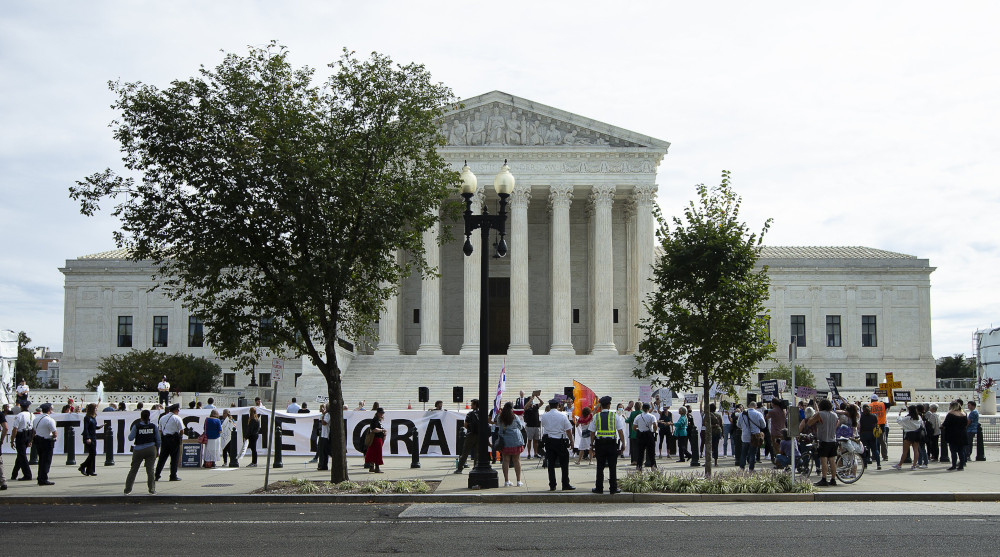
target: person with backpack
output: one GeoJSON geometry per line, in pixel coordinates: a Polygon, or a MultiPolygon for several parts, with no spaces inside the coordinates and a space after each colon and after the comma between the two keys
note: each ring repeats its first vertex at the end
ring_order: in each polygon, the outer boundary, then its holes
{"type": "Polygon", "coordinates": [[[866,448],[864,457],[866,464],[871,464],[873,457],[877,466],[877,470],[881,470],[881,461],[879,447],[879,439],[881,433],[877,418],[872,411],[870,404],[863,404],[862,409],[862,413],[859,422],[859,436],[862,443],[866,448]]]}
{"type": "Polygon", "coordinates": [[[764,445],[764,436],[763,431],[766,427],[763,417],[758,410],[756,402],[749,402],[746,409],[741,413],[738,420],[738,425],[741,432],[742,446],[739,465],[741,470],[745,470],[748,466],[751,473],[753,472],[760,447],[764,445]]]}

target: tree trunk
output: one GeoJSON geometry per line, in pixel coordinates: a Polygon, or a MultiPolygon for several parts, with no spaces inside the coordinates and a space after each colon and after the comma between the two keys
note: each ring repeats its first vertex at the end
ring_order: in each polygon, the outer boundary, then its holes
{"type": "Polygon", "coordinates": [[[328,402],[327,406],[331,419],[329,448],[332,457],[331,474],[331,482],[338,483],[349,480],[347,458],[348,435],[344,421],[342,385],[339,367],[336,362],[335,353],[320,369],[327,381],[328,391],[328,402]]]}
{"type": "Polygon", "coordinates": [[[703,421],[705,425],[705,441],[704,445],[705,465],[705,477],[710,479],[712,472],[712,440],[713,417],[710,408],[710,392],[709,377],[707,371],[703,375],[703,421]]]}

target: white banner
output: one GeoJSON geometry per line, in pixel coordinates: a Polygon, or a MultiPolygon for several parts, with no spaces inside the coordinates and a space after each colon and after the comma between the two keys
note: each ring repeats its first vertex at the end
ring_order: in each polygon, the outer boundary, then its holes
{"type": "MultiPolygon", "coordinates": [[[[409,444],[415,431],[418,435],[421,456],[455,456],[460,449],[456,444],[459,430],[464,422],[465,413],[449,411],[411,411],[387,411],[382,423],[387,432],[383,452],[383,456],[410,455],[409,444]]],[[[319,412],[291,414],[278,411],[277,419],[282,431],[281,439],[283,455],[313,455],[317,449],[312,433],[319,419],[319,412]]],[[[109,427],[114,432],[114,454],[129,454],[133,445],[127,438],[131,427],[140,417],[140,411],[122,412],[99,412],[96,418],[99,426],[109,427]]],[[[72,439],[71,450],[78,454],[83,454],[82,427],[84,414],[83,413],[51,414],[57,423],[58,436],[54,449],[55,454],[66,454],[66,436],[72,439]]],[[[348,456],[363,456],[363,438],[375,413],[370,411],[344,411],[348,437],[348,456]]],[[[204,423],[212,410],[180,410],[180,418],[198,434],[204,431],[204,423]]],[[[249,407],[228,409],[237,421],[237,447],[242,445],[244,428],[248,419],[249,407]]],[[[267,450],[267,432],[270,425],[270,410],[261,411],[261,433],[257,444],[260,450],[267,450]]],[[[105,453],[104,429],[98,431],[97,454],[105,453]]],[[[160,412],[153,412],[150,417],[158,423],[160,412]]],[[[3,453],[13,452],[8,443],[4,443],[3,453]]],[[[8,422],[14,417],[8,415],[8,422]]]]}

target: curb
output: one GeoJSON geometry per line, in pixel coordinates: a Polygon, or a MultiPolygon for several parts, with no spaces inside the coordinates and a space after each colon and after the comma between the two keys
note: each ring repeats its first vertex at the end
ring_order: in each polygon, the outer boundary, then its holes
{"type": "Polygon", "coordinates": [[[206,495],[118,495],[73,497],[67,496],[42,497],[20,496],[0,498],[5,504],[36,505],[163,504],[417,504],[453,503],[458,504],[575,503],[665,503],[808,502],[1000,502],[1000,492],[821,492],[804,494],[674,494],[624,493],[616,495],[595,495],[590,493],[566,494],[390,494],[381,495],[361,494],[332,495],[269,494],[216,496],[206,495]]]}

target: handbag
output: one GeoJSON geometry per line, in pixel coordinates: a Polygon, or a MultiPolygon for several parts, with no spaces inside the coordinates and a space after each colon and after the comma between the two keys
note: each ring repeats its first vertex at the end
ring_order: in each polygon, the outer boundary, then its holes
{"type": "Polygon", "coordinates": [[[364,439],[363,443],[366,450],[371,446],[374,440],[375,433],[372,428],[369,428],[366,433],[364,439]]]}
{"type": "Polygon", "coordinates": [[[199,436],[198,441],[199,443],[205,445],[203,444],[207,444],[207,433],[203,433],[199,436]]]}
{"type": "MultiPolygon", "coordinates": [[[[751,428],[750,442],[751,446],[755,448],[759,448],[763,446],[765,438],[764,433],[761,431],[759,426],[757,426],[759,430],[755,433],[753,433],[751,428]]],[[[743,416],[746,416],[747,428],[750,428],[751,425],[755,426],[758,424],[753,424],[750,419],[748,412],[744,412],[743,416]]]]}

